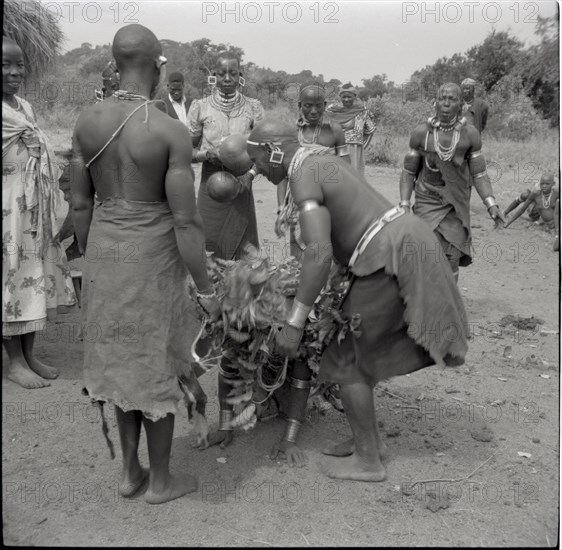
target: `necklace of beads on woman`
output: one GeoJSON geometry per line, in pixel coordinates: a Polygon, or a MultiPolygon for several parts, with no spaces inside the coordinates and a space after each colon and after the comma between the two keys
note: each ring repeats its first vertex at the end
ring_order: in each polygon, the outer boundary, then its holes
{"type": "Polygon", "coordinates": [[[464,125],[465,119],[463,118],[459,121],[457,117],[446,126],[435,116],[429,119],[428,122],[433,129],[433,135],[436,152],[440,159],[444,161],[450,161],[454,156],[460,137],[461,129],[464,125]],[[450,146],[446,147],[441,145],[439,138],[439,130],[446,132],[453,132],[450,146]]]}
{"type": "Polygon", "coordinates": [[[237,90],[232,97],[227,97],[219,91],[217,91],[210,96],[209,100],[211,105],[216,109],[222,112],[227,116],[231,116],[235,110],[239,110],[243,102],[243,97],[241,93],[237,90]]]}
{"type": "Polygon", "coordinates": [[[548,195],[548,198],[545,197],[547,197],[543,192],[542,197],[543,207],[545,208],[549,208],[550,206],[552,195],[552,189],[548,195]]]}

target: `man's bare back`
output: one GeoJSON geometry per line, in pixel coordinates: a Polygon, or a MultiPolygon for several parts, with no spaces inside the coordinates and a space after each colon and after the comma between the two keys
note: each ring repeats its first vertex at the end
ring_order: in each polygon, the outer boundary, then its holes
{"type": "MultiPolygon", "coordinates": [[[[165,179],[169,166],[170,147],[173,141],[180,142],[185,148],[185,155],[189,160],[191,153],[191,141],[186,127],[180,122],[168,116],[151,105],[140,108],[129,120],[103,153],[93,162],[90,168],[91,178],[99,199],[103,200],[109,197],[120,197],[131,200],[153,202],[162,202],[166,200],[165,187],[165,179]],[[147,108],[149,120],[145,122],[147,108]]],[[[75,133],[82,158],[86,164],[100,151],[123,122],[136,108],[143,105],[143,101],[128,101],[108,99],[93,106],[82,114],[77,123],[75,133]]]]}
{"type": "Polygon", "coordinates": [[[301,176],[297,181],[291,183],[291,191],[297,205],[307,200],[315,200],[326,206],[330,212],[331,232],[331,239],[335,258],[342,264],[347,264],[359,240],[370,225],[393,205],[366,183],[348,162],[337,157],[311,156],[302,163],[301,176]]]}

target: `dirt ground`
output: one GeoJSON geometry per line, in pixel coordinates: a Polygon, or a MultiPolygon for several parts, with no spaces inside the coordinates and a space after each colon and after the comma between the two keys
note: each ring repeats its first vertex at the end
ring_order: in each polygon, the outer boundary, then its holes
{"type": "MultiPolygon", "coordinates": [[[[378,421],[390,452],[386,462],[388,477],[383,483],[337,482],[324,477],[319,468],[321,446],[328,440],[345,437],[350,432],[344,417],[335,411],[324,416],[311,412],[299,438],[310,459],[308,465],[298,470],[268,458],[270,447],[283,430],[283,422],[277,419],[240,434],[226,451],[215,447],[203,452],[191,449],[194,438],[185,413],[177,418],[170,469],[175,473],[190,472],[199,478],[199,491],[161,506],[149,506],[140,497],[128,501],[117,496],[120,456],[114,413],[109,413],[110,435],[117,447],[117,458],[112,461],[102,434],[99,412],[81,394],[82,343],[78,338],[79,312],[62,315],[38,339],[37,356],[60,369],[62,375],[47,388],[27,391],[3,378],[2,424],[3,526],[4,543],[15,545],[138,546],[327,546],[360,545],[399,546],[553,546],[558,543],[559,511],[559,255],[552,252],[553,236],[522,218],[507,230],[496,231],[475,192],[472,207],[473,234],[476,251],[473,265],[462,270],[459,283],[473,331],[466,366],[455,369],[430,368],[380,384],[375,393],[378,421]],[[507,315],[539,318],[544,322],[529,330],[499,323],[507,315]]],[[[276,204],[274,187],[264,180],[256,180],[255,193],[262,242],[275,251],[273,226],[276,204]]],[[[393,202],[397,202],[399,173],[389,168],[367,167],[368,180],[393,202]]],[[[208,416],[211,425],[219,421],[215,371],[200,378],[209,398],[208,416]]],[[[504,209],[518,190],[508,186],[495,192],[504,209]]],[[[144,433],[141,438],[141,462],[148,464],[144,433]]]]}

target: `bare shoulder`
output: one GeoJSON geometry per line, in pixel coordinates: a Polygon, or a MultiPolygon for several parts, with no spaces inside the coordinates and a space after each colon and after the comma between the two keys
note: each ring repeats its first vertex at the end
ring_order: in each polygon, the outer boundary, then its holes
{"type": "Polygon", "coordinates": [[[77,120],[75,126],[74,133],[77,137],[81,133],[83,129],[89,129],[93,123],[98,121],[102,115],[104,111],[102,107],[102,102],[91,105],[81,112],[77,120]]]}
{"type": "Polygon", "coordinates": [[[425,140],[425,137],[428,130],[428,126],[427,123],[423,123],[416,126],[410,135],[410,148],[416,148],[421,147],[425,140]]]}
{"type": "Polygon", "coordinates": [[[481,148],[481,135],[478,129],[471,124],[467,124],[465,127],[467,136],[470,143],[472,149],[477,150],[481,148]]]}

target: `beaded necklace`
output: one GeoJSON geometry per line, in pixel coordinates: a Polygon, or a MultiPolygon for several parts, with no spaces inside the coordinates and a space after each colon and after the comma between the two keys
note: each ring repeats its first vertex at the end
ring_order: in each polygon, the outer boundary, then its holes
{"type": "Polygon", "coordinates": [[[302,122],[298,123],[298,139],[299,143],[316,144],[319,136],[322,129],[323,123],[323,117],[321,117],[314,129],[313,134],[311,140],[305,139],[304,134],[304,127],[309,125],[304,118],[302,122]]]}
{"type": "Polygon", "coordinates": [[[542,200],[543,206],[545,208],[549,208],[550,206],[552,195],[552,189],[548,195],[548,199],[546,201],[545,199],[545,195],[543,192],[542,196],[542,200]]]}
{"type": "Polygon", "coordinates": [[[434,143],[437,154],[442,161],[450,161],[454,156],[460,137],[460,132],[465,120],[464,118],[458,121],[456,117],[452,123],[446,127],[443,127],[441,122],[435,117],[429,119],[429,123],[433,128],[434,143]],[[439,131],[440,129],[445,132],[449,132],[453,131],[453,133],[450,146],[446,147],[442,146],[439,140],[439,131]]]}
{"type": "Polygon", "coordinates": [[[135,101],[142,100],[148,102],[149,100],[148,98],[142,95],[131,92],[124,90],[118,90],[113,93],[113,97],[118,100],[129,101],[135,101]]]}
{"type": "Polygon", "coordinates": [[[237,90],[232,98],[227,98],[222,95],[218,90],[210,96],[209,101],[212,107],[218,110],[224,114],[228,117],[232,116],[235,111],[237,112],[242,107],[243,103],[243,97],[241,93],[237,90]]]}

